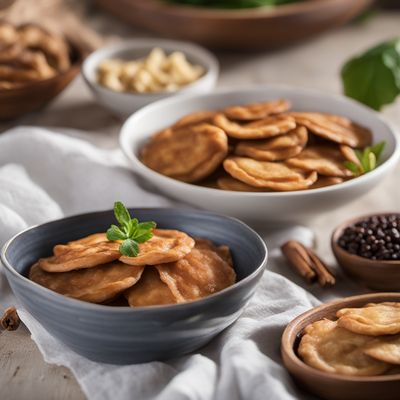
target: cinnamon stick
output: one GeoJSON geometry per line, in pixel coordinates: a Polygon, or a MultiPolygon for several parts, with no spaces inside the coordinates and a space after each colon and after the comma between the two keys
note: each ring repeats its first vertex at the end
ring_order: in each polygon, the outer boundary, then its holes
{"type": "Polygon", "coordinates": [[[304,278],[307,282],[311,283],[316,278],[316,274],[314,270],[310,266],[310,259],[307,253],[298,242],[294,241],[287,241],[281,248],[282,252],[289,262],[290,265],[297,274],[304,278]]]}
{"type": "Polygon", "coordinates": [[[309,283],[317,281],[321,287],[332,286],[336,283],[334,275],[330,269],[326,265],[316,254],[312,249],[307,248],[299,242],[291,240],[285,243],[281,248],[282,252],[295,272],[302,277],[309,283]]]}

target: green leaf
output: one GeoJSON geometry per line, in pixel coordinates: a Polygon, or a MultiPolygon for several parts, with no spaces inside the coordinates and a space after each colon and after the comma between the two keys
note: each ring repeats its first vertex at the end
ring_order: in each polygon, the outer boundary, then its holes
{"type": "Polygon", "coordinates": [[[153,233],[148,231],[144,233],[135,237],[135,241],[137,241],[139,243],[143,243],[147,241],[153,237],[153,233]]]}
{"type": "Polygon", "coordinates": [[[349,161],[345,161],[344,164],[345,167],[356,175],[358,175],[360,174],[360,170],[358,165],[353,162],[349,161]]]}
{"type": "Polygon", "coordinates": [[[155,228],[156,227],[156,223],[153,221],[146,221],[148,222],[143,222],[138,224],[138,229],[143,230],[150,230],[155,228]]]}
{"type": "Polygon", "coordinates": [[[130,220],[128,224],[127,231],[128,236],[131,237],[135,236],[136,230],[137,232],[139,222],[138,219],[134,218],[130,220]]]}
{"type": "Polygon", "coordinates": [[[120,229],[120,228],[115,225],[111,225],[111,226],[107,231],[106,235],[108,240],[114,241],[115,240],[123,240],[127,238],[127,235],[123,232],[120,229]]]}
{"type": "Polygon", "coordinates": [[[119,246],[119,250],[122,255],[130,257],[136,257],[139,253],[139,245],[135,240],[131,239],[127,239],[119,246]]]}
{"type": "Polygon", "coordinates": [[[376,168],[377,162],[377,160],[375,154],[372,152],[370,152],[369,155],[369,171],[371,171],[376,168]]]}
{"type": "Polygon", "coordinates": [[[369,166],[369,158],[370,148],[368,147],[366,147],[362,153],[361,159],[360,160],[363,172],[368,172],[370,171],[369,166]]]}
{"type": "Polygon", "coordinates": [[[341,75],[345,94],[367,105],[376,110],[380,110],[384,105],[392,103],[400,93],[400,38],[398,38],[381,44],[360,55],[349,60],[342,68],[341,75]]]}
{"type": "Polygon", "coordinates": [[[114,203],[114,213],[117,220],[122,227],[124,227],[128,228],[128,225],[131,219],[129,212],[123,204],[123,203],[118,201],[114,203]]]}
{"type": "Polygon", "coordinates": [[[121,226],[112,225],[107,231],[107,240],[123,240],[123,243],[119,246],[120,253],[126,256],[133,257],[137,256],[140,250],[139,247],[139,243],[143,243],[151,239],[153,236],[152,230],[156,227],[156,223],[152,221],[139,222],[137,218],[131,218],[129,212],[121,202],[115,202],[114,207],[114,213],[116,218],[120,225],[121,226]]]}
{"type": "Polygon", "coordinates": [[[381,155],[385,147],[386,143],[383,141],[382,141],[370,147],[370,151],[374,153],[376,157],[377,162],[379,162],[381,155]]]}

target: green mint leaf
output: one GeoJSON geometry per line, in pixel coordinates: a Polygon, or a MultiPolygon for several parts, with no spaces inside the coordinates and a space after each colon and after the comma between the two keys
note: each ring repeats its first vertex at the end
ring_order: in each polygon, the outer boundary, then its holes
{"type": "Polygon", "coordinates": [[[117,220],[122,227],[128,228],[128,225],[131,219],[129,212],[123,204],[123,203],[118,201],[114,203],[114,213],[117,220]]]}
{"type": "Polygon", "coordinates": [[[382,141],[370,147],[370,151],[375,154],[376,160],[378,163],[380,160],[380,158],[383,151],[385,147],[386,143],[385,141],[382,141]]]}
{"type": "Polygon", "coordinates": [[[400,93],[400,37],[374,47],[366,52],[349,60],[342,68],[341,75],[345,94],[349,97],[353,98],[376,110],[380,110],[384,105],[392,103],[400,93]]]}
{"type": "Polygon", "coordinates": [[[360,161],[361,163],[363,172],[365,173],[370,171],[370,166],[369,159],[370,149],[371,148],[367,147],[363,150],[362,156],[360,161]]]}
{"type": "Polygon", "coordinates": [[[375,154],[372,152],[370,152],[369,155],[369,171],[371,171],[376,168],[377,164],[377,160],[375,154]]]}
{"type": "Polygon", "coordinates": [[[360,170],[358,165],[353,162],[349,161],[345,161],[344,164],[345,167],[352,172],[357,176],[360,175],[360,170]]]}
{"type": "Polygon", "coordinates": [[[150,230],[155,228],[156,227],[156,223],[153,221],[149,221],[147,222],[143,222],[138,224],[138,229],[143,230],[150,230]]]}
{"type": "Polygon", "coordinates": [[[135,241],[137,241],[139,243],[143,243],[147,241],[153,237],[153,233],[151,232],[146,232],[142,234],[135,237],[135,241]]]}
{"type": "Polygon", "coordinates": [[[112,225],[107,231],[107,240],[123,240],[123,242],[119,248],[120,253],[126,256],[133,257],[137,256],[140,250],[139,247],[139,243],[143,243],[151,239],[153,236],[152,230],[156,227],[156,223],[152,221],[139,222],[137,218],[131,218],[129,212],[121,202],[115,202],[114,207],[114,213],[116,218],[120,225],[121,226],[112,225]]]}
{"type": "Polygon", "coordinates": [[[122,255],[130,257],[136,257],[139,253],[139,245],[135,240],[131,239],[125,239],[121,245],[120,244],[119,250],[122,255]]]}
{"type": "Polygon", "coordinates": [[[115,240],[123,240],[127,239],[127,235],[123,232],[120,229],[120,228],[115,225],[111,225],[111,226],[107,231],[106,235],[108,240],[114,241],[115,240]]]}
{"type": "Polygon", "coordinates": [[[136,232],[137,231],[139,222],[138,219],[134,218],[130,220],[127,227],[127,233],[129,237],[134,237],[136,232]]]}

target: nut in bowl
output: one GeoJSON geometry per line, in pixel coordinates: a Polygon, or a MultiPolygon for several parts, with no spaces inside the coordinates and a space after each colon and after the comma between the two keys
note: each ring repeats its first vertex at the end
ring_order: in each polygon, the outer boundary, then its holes
{"type": "Polygon", "coordinates": [[[255,232],[238,220],[209,213],[168,209],[136,209],[128,211],[143,223],[137,229],[109,228],[116,221],[112,211],[87,214],[63,219],[29,229],[17,235],[6,244],[2,253],[2,259],[9,282],[20,303],[54,336],[79,354],[96,361],[118,364],[126,364],[166,359],[191,352],[206,344],[216,335],[236,320],[253,293],[265,267],[267,255],[266,245],[255,232]],[[155,221],[158,225],[151,238],[148,234],[154,228],[147,221],[155,221]],[[232,255],[230,259],[228,247],[232,255]]]}
{"type": "Polygon", "coordinates": [[[205,49],[190,43],[161,39],[135,39],[97,50],[86,59],[82,69],[83,76],[90,89],[101,104],[118,116],[127,117],[133,112],[149,103],[181,93],[204,93],[212,90],[215,86],[219,71],[218,62],[214,56],[205,49]]]}
{"type": "Polygon", "coordinates": [[[134,114],[123,126],[120,141],[122,149],[130,160],[133,170],[143,176],[169,195],[195,205],[231,215],[250,222],[277,221],[305,221],[321,212],[336,208],[353,200],[374,187],[395,165],[399,157],[399,145],[392,128],[370,109],[343,97],[323,94],[315,91],[281,86],[266,86],[262,88],[218,92],[214,94],[189,96],[161,101],[134,114]],[[365,157],[367,162],[359,162],[365,157]]]}
{"type": "Polygon", "coordinates": [[[79,72],[84,53],[80,47],[69,42],[66,38],[51,32],[36,24],[28,24],[16,26],[1,20],[0,22],[0,120],[10,119],[38,109],[47,103],[67,86],[79,72]]]}
{"type": "Polygon", "coordinates": [[[397,399],[400,386],[400,372],[398,367],[399,359],[392,358],[398,353],[399,313],[400,293],[379,293],[350,297],[322,305],[304,313],[289,323],[282,336],[281,351],[284,364],[299,385],[315,395],[328,400],[392,400],[397,399]],[[397,324],[397,330],[392,327],[397,324]]]}
{"type": "Polygon", "coordinates": [[[338,263],[347,274],[364,285],[375,290],[400,290],[400,215],[397,213],[384,213],[382,214],[374,214],[361,216],[344,222],[336,228],[332,235],[331,244],[332,249],[338,263]]]}

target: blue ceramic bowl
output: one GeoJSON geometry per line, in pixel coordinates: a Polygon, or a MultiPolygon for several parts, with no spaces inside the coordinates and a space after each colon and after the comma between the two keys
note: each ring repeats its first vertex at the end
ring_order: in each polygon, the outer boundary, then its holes
{"type": "Polygon", "coordinates": [[[108,211],[79,215],[51,222],[26,230],[10,239],[3,248],[1,257],[8,280],[15,295],[22,304],[49,332],[76,352],[94,361],[116,364],[139,363],[176,357],[193,351],[204,345],[236,320],[255,291],[257,283],[261,277],[267,261],[267,248],[259,235],[239,220],[211,213],[187,210],[163,209],[131,209],[132,214],[142,220],[155,220],[160,228],[179,229],[193,236],[206,237],[218,244],[226,244],[231,248],[238,282],[222,291],[200,300],[184,304],[140,308],[112,307],[88,303],[63,296],[30,281],[26,276],[29,268],[38,258],[51,255],[53,246],[97,232],[104,231],[114,222],[113,211],[108,211]]]}

